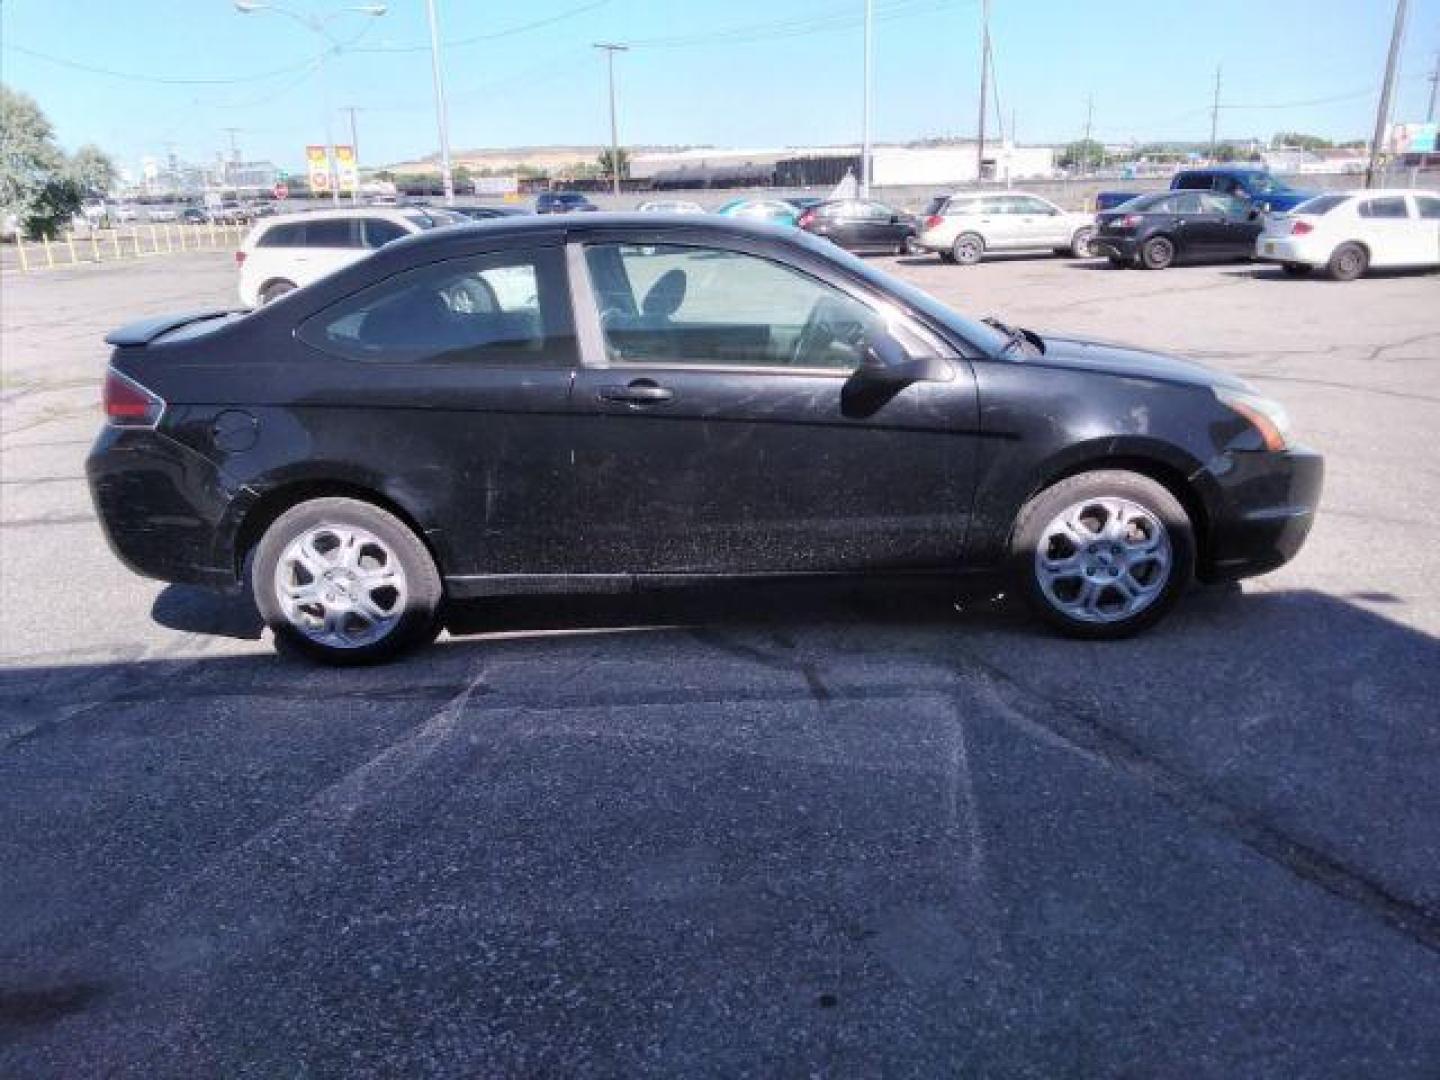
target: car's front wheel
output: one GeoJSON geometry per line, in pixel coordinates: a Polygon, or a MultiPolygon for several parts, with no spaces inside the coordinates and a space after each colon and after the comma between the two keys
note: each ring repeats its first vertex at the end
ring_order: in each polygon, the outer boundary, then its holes
{"type": "Polygon", "coordinates": [[[1050,624],[1070,636],[1092,639],[1111,639],[1129,636],[1153,624],[1169,609],[1194,574],[1195,546],[1191,522],[1183,506],[1167,488],[1149,477],[1127,471],[1103,470],[1071,476],[1041,491],[1027,503],[1018,516],[1012,540],[1012,568],[1018,584],[1029,605],[1050,624]]]}
{"type": "Polygon", "coordinates": [[[1176,250],[1174,242],[1167,237],[1157,236],[1145,242],[1141,249],[1140,260],[1144,268],[1152,270],[1159,270],[1169,267],[1174,261],[1176,250]]]}
{"type": "Polygon", "coordinates": [[[327,497],[301,503],[280,515],[263,534],[251,563],[251,585],[258,610],[279,643],[321,662],[340,665],[366,664],[388,659],[417,644],[430,640],[436,632],[443,591],[435,561],[417,535],[394,515],[370,503],[351,498],[327,497]]]}

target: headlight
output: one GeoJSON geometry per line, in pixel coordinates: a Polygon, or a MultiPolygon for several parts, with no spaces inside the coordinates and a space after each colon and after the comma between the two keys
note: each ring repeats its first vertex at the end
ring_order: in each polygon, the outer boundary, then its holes
{"type": "Polygon", "coordinates": [[[1249,392],[1215,388],[1214,393],[1219,401],[1248,421],[1259,433],[1267,450],[1277,452],[1285,450],[1289,444],[1291,436],[1291,423],[1287,411],[1277,402],[1249,392]]]}

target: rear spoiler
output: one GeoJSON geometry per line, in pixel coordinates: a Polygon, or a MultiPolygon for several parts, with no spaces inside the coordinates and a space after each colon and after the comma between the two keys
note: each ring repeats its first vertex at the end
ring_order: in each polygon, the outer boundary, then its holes
{"type": "Polygon", "coordinates": [[[164,334],[193,323],[226,316],[244,309],[215,309],[194,312],[153,317],[130,323],[110,332],[104,339],[107,344],[118,347],[141,346],[148,344],[164,334]]]}

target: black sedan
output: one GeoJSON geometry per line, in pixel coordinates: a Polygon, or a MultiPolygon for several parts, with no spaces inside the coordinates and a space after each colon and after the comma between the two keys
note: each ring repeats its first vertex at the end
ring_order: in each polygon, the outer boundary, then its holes
{"type": "Polygon", "coordinates": [[[457,206],[446,207],[449,211],[474,221],[484,221],[526,215],[532,212],[524,208],[515,206],[457,206]]]}
{"type": "Polygon", "coordinates": [[[746,576],[1007,573],[1040,615],[1069,634],[1110,639],[1157,621],[1195,575],[1212,580],[1264,573],[1293,557],[1308,533],[1322,483],[1322,459],[1292,442],[1283,410],[1239,381],[1180,359],[966,319],[925,294],[802,232],[708,216],[598,215],[517,218],[408,237],[251,313],[204,313],[147,319],[116,331],[103,400],[108,420],[87,462],[92,495],[113,550],[134,570],[163,580],[250,591],[278,640],[331,663],[375,661],[436,633],[446,600],[506,593],[633,588],[640,581],[746,576]]]}
{"type": "Polygon", "coordinates": [[[798,227],[852,251],[897,253],[904,254],[916,232],[916,222],[913,216],[877,202],[859,199],[844,199],[816,203],[803,211],[797,221],[798,227]]]}
{"type": "Polygon", "coordinates": [[[1253,204],[1235,197],[1208,192],[1178,191],[1137,197],[1112,210],[1098,213],[1090,249],[1106,256],[1114,266],[1139,265],[1147,269],[1163,269],[1180,260],[1213,261],[1247,258],[1253,254],[1256,238],[1263,229],[1262,214],[1253,204]]]}
{"type": "Polygon", "coordinates": [[[595,212],[599,208],[583,194],[578,192],[557,191],[538,194],[535,205],[535,214],[558,214],[576,212],[595,212]]]}

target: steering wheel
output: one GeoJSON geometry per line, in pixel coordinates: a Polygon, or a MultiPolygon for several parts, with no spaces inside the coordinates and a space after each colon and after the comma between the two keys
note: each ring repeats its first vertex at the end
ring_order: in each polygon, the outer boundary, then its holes
{"type": "Polygon", "coordinates": [[[859,350],[864,340],[864,325],[846,306],[828,297],[821,297],[813,306],[797,338],[790,362],[795,366],[805,366],[807,359],[814,353],[836,342],[840,342],[859,350]]]}
{"type": "Polygon", "coordinates": [[[498,298],[490,284],[481,277],[469,275],[440,290],[441,296],[452,312],[463,315],[495,312],[499,310],[498,298]]]}

